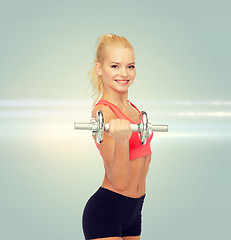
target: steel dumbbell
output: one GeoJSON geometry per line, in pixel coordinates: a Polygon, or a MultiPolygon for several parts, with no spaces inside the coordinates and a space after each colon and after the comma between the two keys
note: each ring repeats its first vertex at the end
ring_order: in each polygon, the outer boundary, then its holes
{"type": "MultiPolygon", "coordinates": [[[[150,120],[148,120],[147,113],[143,111],[142,111],[139,118],[139,123],[137,124],[130,124],[131,130],[134,132],[138,132],[140,141],[142,145],[146,144],[147,140],[147,138],[151,136],[152,132],[168,132],[168,125],[155,125],[151,124],[150,120]]],[[[108,131],[109,129],[109,123],[104,123],[104,119],[102,111],[98,110],[100,111],[97,111],[96,118],[92,118],[91,122],[89,123],[77,123],[79,122],[74,123],[74,129],[83,130],[90,130],[92,131],[92,135],[95,136],[96,134],[96,139],[97,143],[101,143],[103,141],[104,131],[108,131]]]]}

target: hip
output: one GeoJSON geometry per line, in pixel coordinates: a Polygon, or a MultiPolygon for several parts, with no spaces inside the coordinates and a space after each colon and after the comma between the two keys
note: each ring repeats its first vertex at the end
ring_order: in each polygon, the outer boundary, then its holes
{"type": "Polygon", "coordinates": [[[146,194],[138,198],[134,198],[123,195],[102,187],[100,187],[90,198],[87,203],[84,210],[86,217],[91,221],[97,216],[97,219],[107,222],[110,221],[123,223],[125,224],[134,218],[140,217],[144,201],[146,194]]]}

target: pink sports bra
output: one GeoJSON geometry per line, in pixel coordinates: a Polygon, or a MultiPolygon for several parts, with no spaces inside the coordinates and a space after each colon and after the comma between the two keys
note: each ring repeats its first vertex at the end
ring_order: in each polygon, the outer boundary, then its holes
{"type": "MultiPolygon", "coordinates": [[[[151,136],[147,138],[147,141],[145,145],[142,145],[140,140],[139,139],[138,132],[132,132],[132,135],[130,139],[129,140],[129,160],[145,156],[152,154],[150,144],[153,137],[153,132],[151,136]]],[[[117,118],[122,119],[126,119],[130,121],[130,123],[135,124],[139,124],[131,120],[124,114],[123,114],[117,106],[105,100],[99,100],[96,105],[102,104],[107,106],[113,111],[117,118]]],[[[136,106],[132,104],[129,100],[127,100],[139,113],[140,115],[140,111],[136,108],[136,106]]],[[[98,147],[96,143],[97,149],[98,147]]]]}

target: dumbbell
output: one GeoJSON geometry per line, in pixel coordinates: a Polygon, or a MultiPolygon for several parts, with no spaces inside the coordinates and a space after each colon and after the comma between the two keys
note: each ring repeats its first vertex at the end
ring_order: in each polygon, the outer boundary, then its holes
{"type": "MultiPolygon", "coordinates": [[[[151,136],[152,132],[168,132],[168,125],[152,125],[150,121],[147,116],[147,112],[141,111],[138,124],[130,124],[131,130],[134,132],[138,132],[140,141],[141,141],[141,144],[145,145],[147,141],[147,137],[151,136]]],[[[95,136],[96,134],[96,140],[99,144],[103,141],[104,131],[108,131],[109,129],[109,123],[104,123],[103,111],[98,110],[96,116],[96,118],[92,118],[91,122],[89,123],[77,123],[79,122],[74,123],[74,129],[83,130],[90,130],[92,131],[92,135],[95,136]]]]}

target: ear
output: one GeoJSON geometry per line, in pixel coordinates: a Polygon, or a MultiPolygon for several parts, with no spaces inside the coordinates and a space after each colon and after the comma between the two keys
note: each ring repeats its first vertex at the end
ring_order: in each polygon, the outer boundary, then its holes
{"type": "Polygon", "coordinates": [[[95,66],[96,70],[96,73],[99,75],[97,76],[102,76],[102,70],[99,62],[97,62],[95,66]]]}

